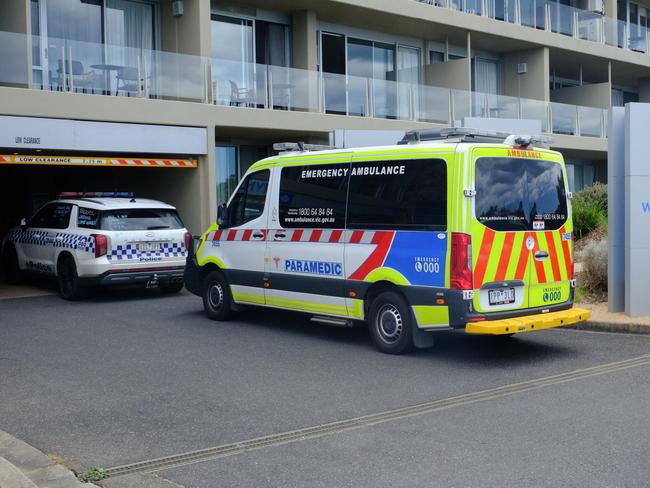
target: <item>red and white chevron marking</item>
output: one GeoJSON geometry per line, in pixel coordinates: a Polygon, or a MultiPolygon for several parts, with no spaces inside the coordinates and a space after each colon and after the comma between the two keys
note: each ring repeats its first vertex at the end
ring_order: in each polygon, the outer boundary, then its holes
{"type": "Polygon", "coordinates": [[[109,164],[117,166],[130,166],[153,167],[195,167],[196,163],[192,160],[188,160],[148,159],[111,159],[109,164]]]}
{"type": "Polygon", "coordinates": [[[0,155],[0,162],[10,162],[10,157],[8,156],[4,156],[0,155]]]}
{"type": "Polygon", "coordinates": [[[238,229],[221,229],[219,230],[210,232],[206,239],[210,241],[235,241],[268,240],[276,242],[340,243],[361,244],[372,244],[376,243],[377,237],[381,236],[388,231],[345,230],[335,229],[248,229],[244,230],[238,229]]]}

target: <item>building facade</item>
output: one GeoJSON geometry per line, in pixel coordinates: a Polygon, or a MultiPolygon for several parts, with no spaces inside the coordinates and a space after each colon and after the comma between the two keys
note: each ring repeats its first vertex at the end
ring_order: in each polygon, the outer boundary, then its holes
{"type": "Polygon", "coordinates": [[[554,135],[554,148],[564,153],[573,190],[606,179],[607,108],[631,101],[650,101],[650,37],[648,33],[648,6],[625,0],[262,0],[5,0],[0,3],[0,199],[3,208],[0,233],[60,191],[132,191],[143,197],[158,198],[177,206],[187,225],[195,234],[215,219],[218,204],[227,199],[243,171],[256,160],[271,155],[273,142],[289,141],[328,143],[330,132],[337,129],[400,130],[462,124],[519,119],[537,121],[542,132],[554,135]]]}

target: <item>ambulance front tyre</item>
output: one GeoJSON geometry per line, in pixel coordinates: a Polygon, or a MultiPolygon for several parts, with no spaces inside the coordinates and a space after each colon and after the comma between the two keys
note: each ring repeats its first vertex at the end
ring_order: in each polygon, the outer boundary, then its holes
{"type": "Polygon", "coordinates": [[[230,289],[225,278],[221,272],[217,271],[212,271],[202,280],[202,296],[204,308],[206,313],[210,319],[220,321],[229,319],[233,313],[231,306],[231,300],[230,289]]]}
{"type": "Polygon", "coordinates": [[[80,282],[77,272],[75,261],[71,256],[63,256],[58,260],[57,271],[57,281],[59,293],[62,298],[66,300],[76,300],[82,298],[85,294],[85,290],[80,282]]]}
{"type": "Polygon", "coordinates": [[[412,333],[412,322],[410,310],[406,301],[400,294],[392,291],[386,291],[377,296],[371,304],[369,312],[369,326],[372,339],[377,348],[382,352],[390,354],[403,354],[413,349],[414,345],[412,333]]]}

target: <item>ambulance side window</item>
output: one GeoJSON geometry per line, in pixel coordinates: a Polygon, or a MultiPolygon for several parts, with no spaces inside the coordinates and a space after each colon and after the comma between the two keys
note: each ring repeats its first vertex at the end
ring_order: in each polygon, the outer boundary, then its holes
{"type": "Polygon", "coordinates": [[[228,209],[228,223],[227,227],[236,227],[244,224],[261,216],[264,211],[266,196],[269,184],[270,170],[263,170],[248,175],[233,197],[228,209]]]}
{"type": "Polygon", "coordinates": [[[283,228],[309,228],[342,229],[345,225],[345,216],[347,185],[350,164],[337,164],[293,166],[282,168],[281,175],[279,197],[280,222],[283,228]]]}
{"type": "Polygon", "coordinates": [[[348,216],[347,227],[353,229],[383,229],[444,231],[447,227],[447,163],[441,159],[409,160],[353,163],[350,175],[348,202],[348,216]]]}

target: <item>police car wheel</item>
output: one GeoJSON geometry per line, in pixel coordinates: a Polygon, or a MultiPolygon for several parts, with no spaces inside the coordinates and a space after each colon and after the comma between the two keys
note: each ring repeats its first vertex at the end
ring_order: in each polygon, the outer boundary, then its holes
{"type": "Polygon", "coordinates": [[[22,280],[22,273],[19,267],[17,254],[15,248],[11,245],[7,245],[2,257],[2,268],[4,281],[9,284],[19,284],[22,280]]]}
{"type": "Polygon", "coordinates": [[[413,348],[411,313],[407,303],[402,296],[394,292],[383,292],[371,304],[369,312],[369,326],[372,339],[377,348],[384,353],[395,354],[403,354],[413,348]]]}
{"type": "Polygon", "coordinates": [[[60,261],[57,267],[57,280],[59,293],[62,298],[66,300],[75,300],[81,298],[83,295],[83,290],[80,284],[74,260],[69,257],[63,257],[60,261]]]}
{"type": "Polygon", "coordinates": [[[204,278],[202,286],[202,296],[205,311],[209,318],[220,321],[228,319],[232,315],[231,302],[231,298],[229,288],[224,276],[218,271],[212,271],[204,278]]]}

